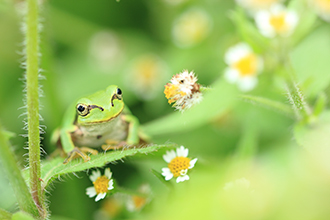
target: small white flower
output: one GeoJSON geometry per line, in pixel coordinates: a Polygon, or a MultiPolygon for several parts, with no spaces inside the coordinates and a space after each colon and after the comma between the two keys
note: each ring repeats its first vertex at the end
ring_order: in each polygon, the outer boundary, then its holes
{"type": "Polygon", "coordinates": [[[309,0],[310,4],[314,9],[319,16],[326,21],[330,22],[330,0],[309,0]]]}
{"type": "Polygon", "coordinates": [[[281,2],[284,0],[236,0],[237,4],[238,4],[242,7],[248,10],[249,13],[252,14],[261,10],[265,10],[269,9],[271,5],[275,3],[281,2]]]}
{"type": "Polygon", "coordinates": [[[189,176],[187,174],[188,170],[193,168],[197,160],[197,158],[193,159],[192,160],[187,157],[189,152],[189,150],[188,149],[183,147],[184,146],[180,146],[180,147],[175,150],[177,151],[171,150],[172,151],[167,151],[165,155],[163,155],[163,159],[168,163],[168,167],[164,168],[162,168],[162,174],[165,178],[166,182],[167,181],[173,178],[177,178],[176,181],[177,183],[182,182],[186,180],[189,180],[189,176]]]}
{"type": "Polygon", "coordinates": [[[205,11],[199,8],[191,8],[178,17],[175,21],[172,30],[172,35],[174,43],[179,47],[186,48],[192,47],[199,43],[207,37],[211,31],[212,26],[212,22],[209,14],[205,11]]]}
{"type": "Polygon", "coordinates": [[[108,191],[113,189],[113,179],[111,179],[112,174],[110,170],[110,168],[106,168],[105,171],[104,175],[101,176],[101,172],[99,171],[100,170],[92,171],[92,173],[89,177],[91,181],[92,181],[94,186],[90,187],[89,186],[86,190],[86,194],[90,197],[94,197],[96,195],[95,201],[97,202],[105,197],[108,191]]]}
{"type": "Polygon", "coordinates": [[[240,90],[245,91],[250,91],[256,86],[258,81],[257,76],[261,71],[263,67],[263,63],[261,58],[255,54],[248,44],[244,43],[240,43],[228,49],[225,55],[225,61],[228,66],[225,70],[224,77],[231,83],[237,83],[240,90]]]}
{"type": "Polygon", "coordinates": [[[189,72],[185,70],[181,73],[177,74],[172,77],[171,82],[166,84],[165,87],[164,93],[167,99],[169,104],[175,103],[172,106],[181,111],[188,109],[197,104],[200,103],[203,97],[201,92],[200,91],[200,86],[197,82],[197,78],[194,74],[193,72],[189,72]]]}
{"type": "Polygon", "coordinates": [[[256,13],[255,18],[256,24],[261,33],[262,34],[267,37],[272,38],[276,36],[279,36],[286,37],[292,34],[299,20],[299,18],[296,12],[286,9],[283,5],[279,4],[273,4],[270,8],[269,10],[263,10],[256,13]]]}

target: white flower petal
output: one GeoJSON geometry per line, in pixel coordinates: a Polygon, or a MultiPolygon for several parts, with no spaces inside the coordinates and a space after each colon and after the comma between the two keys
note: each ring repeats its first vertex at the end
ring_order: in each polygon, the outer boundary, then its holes
{"type": "Polygon", "coordinates": [[[92,182],[94,182],[97,178],[101,176],[101,174],[100,170],[94,170],[96,171],[92,171],[92,173],[89,177],[92,182]]]}
{"type": "Polygon", "coordinates": [[[274,14],[278,15],[279,14],[286,10],[284,6],[282,4],[274,3],[276,4],[272,4],[269,10],[271,12],[274,14]]]}
{"type": "Polygon", "coordinates": [[[109,179],[111,179],[112,175],[112,171],[111,173],[110,168],[106,168],[105,171],[104,175],[109,179]]]}
{"type": "Polygon", "coordinates": [[[93,187],[88,187],[86,190],[86,194],[90,197],[94,197],[96,194],[95,188],[93,187]]]}
{"type": "Polygon", "coordinates": [[[245,77],[241,78],[238,82],[238,86],[241,91],[246,92],[251,90],[257,85],[258,81],[259,80],[255,77],[245,77]]]}
{"type": "Polygon", "coordinates": [[[162,168],[162,174],[165,178],[166,182],[167,181],[173,178],[173,174],[171,172],[169,168],[162,168]]]}
{"type": "Polygon", "coordinates": [[[236,62],[252,52],[252,50],[248,44],[244,43],[240,43],[228,49],[225,55],[225,62],[229,65],[236,62]]]}
{"type": "Polygon", "coordinates": [[[163,155],[163,158],[167,163],[172,162],[170,161],[176,157],[176,154],[174,150],[170,150],[172,151],[166,151],[166,153],[167,154],[163,155]]]}
{"type": "Polygon", "coordinates": [[[185,176],[181,176],[177,177],[176,181],[177,183],[182,182],[186,180],[189,180],[189,176],[187,175],[183,175],[185,176]]]}
{"type": "Polygon", "coordinates": [[[190,164],[188,168],[188,169],[192,169],[197,161],[197,158],[196,158],[192,160],[191,160],[189,164],[190,164]]]}
{"type": "Polygon", "coordinates": [[[234,83],[238,80],[239,76],[239,72],[235,69],[231,68],[226,68],[225,71],[224,76],[228,82],[233,83],[234,83]]]}
{"type": "Polygon", "coordinates": [[[185,146],[179,146],[181,147],[177,148],[176,153],[177,151],[177,156],[187,157],[189,152],[190,151],[186,148],[183,147],[185,146]]]}
{"type": "Polygon", "coordinates": [[[113,183],[113,179],[109,180],[108,186],[108,190],[110,190],[114,188],[113,183]]]}
{"type": "Polygon", "coordinates": [[[96,202],[104,198],[105,198],[106,194],[107,193],[101,193],[97,195],[95,199],[95,203],[96,202]]]}
{"type": "Polygon", "coordinates": [[[285,19],[285,22],[288,24],[289,28],[290,29],[288,34],[291,34],[297,25],[299,20],[299,18],[296,12],[292,11],[288,11],[285,19]]]}
{"type": "Polygon", "coordinates": [[[262,35],[263,35],[270,38],[274,37],[276,34],[275,30],[274,29],[270,23],[270,19],[271,15],[270,12],[266,11],[259,11],[261,12],[257,12],[255,16],[255,21],[258,28],[262,35]]]}

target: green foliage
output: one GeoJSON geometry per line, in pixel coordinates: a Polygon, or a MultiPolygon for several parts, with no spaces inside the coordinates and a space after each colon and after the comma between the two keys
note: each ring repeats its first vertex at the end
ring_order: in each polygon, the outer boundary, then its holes
{"type": "Polygon", "coordinates": [[[320,153],[326,151],[328,151],[329,141],[329,134],[328,136],[330,129],[330,114],[327,110],[318,118],[314,121],[309,124],[304,123],[302,122],[297,124],[294,129],[294,134],[296,139],[299,144],[308,150],[312,152],[315,152],[320,153]]]}
{"type": "Polygon", "coordinates": [[[14,220],[34,220],[34,218],[30,215],[24,212],[20,212],[22,211],[18,212],[14,214],[13,214],[11,219],[14,220]]]}
{"type": "Polygon", "coordinates": [[[183,114],[180,112],[173,113],[169,115],[153,121],[142,126],[142,129],[148,134],[152,136],[155,135],[162,135],[172,133],[178,133],[182,131],[188,131],[199,127],[205,124],[210,122],[214,117],[220,117],[233,107],[237,101],[237,89],[230,85],[220,78],[218,81],[214,82],[210,91],[206,92],[205,97],[203,101],[203,105],[199,105],[188,111],[183,114]],[[219,96],[219,94],[227,94],[224,96],[219,96]]]}
{"type": "MultiPolygon", "coordinates": [[[[49,160],[43,161],[42,166],[42,171],[40,179],[42,180],[42,184],[43,190],[47,188],[51,182],[59,178],[63,175],[77,172],[87,170],[92,168],[103,167],[109,163],[113,163],[119,160],[123,160],[124,158],[138,154],[148,154],[158,150],[165,147],[173,147],[176,145],[152,145],[145,147],[140,148],[128,149],[113,151],[102,153],[97,154],[99,155],[92,155],[90,162],[84,162],[81,160],[74,160],[67,164],[63,164],[64,158],[62,157],[50,158],[49,160]]],[[[27,181],[30,177],[28,168],[24,172],[24,176],[27,181]]]]}
{"type": "MultiPolygon", "coordinates": [[[[0,1],[0,28],[5,31],[0,37],[0,119],[6,130],[0,127],[0,156],[1,162],[0,201],[0,219],[40,219],[250,219],[297,219],[304,220],[329,218],[329,155],[330,112],[327,102],[330,89],[330,66],[328,62],[330,56],[329,23],[320,19],[320,12],[313,9],[308,0],[285,0],[284,4],[299,15],[299,22],[291,36],[268,38],[259,31],[254,16],[256,12],[240,5],[238,1],[166,0],[117,1],[113,0],[85,1],[76,2],[67,0],[45,1],[29,0],[25,1],[0,1]],[[92,156],[88,163],[76,158],[64,166],[64,157],[53,156],[58,147],[50,143],[51,134],[61,123],[65,111],[76,99],[105,88],[111,84],[118,85],[123,92],[123,100],[140,122],[142,134],[151,142],[145,147],[103,152],[92,156]],[[257,75],[256,88],[247,92],[240,91],[235,84],[229,83],[224,73],[229,66],[225,59],[227,49],[240,42],[246,42],[263,61],[261,74],[257,75]],[[164,85],[170,82],[171,77],[185,69],[196,72],[203,96],[202,102],[183,112],[174,111],[164,96],[164,85]],[[195,168],[189,170],[189,180],[182,183],[164,180],[161,169],[171,167],[161,158],[166,150],[182,145],[189,149],[189,158],[198,158],[195,168]],[[87,175],[75,179],[76,173],[85,174],[88,169],[111,167],[116,188],[109,192],[106,198],[96,203],[84,194],[91,183],[87,175]],[[24,78],[24,109],[16,111],[22,106],[22,83],[19,78],[24,78]],[[28,140],[21,137],[22,127],[27,125],[28,140]],[[142,192],[139,188],[147,183],[150,191],[142,192]],[[26,16],[23,35],[19,29],[19,23],[23,23],[26,16]],[[23,125],[21,115],[27,115],[28,123],[23,125]],[[131,212],[128,207],[134,201],[136,210],[131,212]],[[18,59],[26,70],[26,76],[18,65],[18,59]],[[64,181],[55,181],[63,176],[73,177],[64,181]],[[44,124],[47,128],[45,133],[38,133],[44,124]],[[23,3],[27,3],[28,11],[25,15],[23,3]],[[42,33],[37,32],[39,26],[43,26],[42,33]],[[25,46],[16,46],[23,40],[25,46]],[[23,149],[27,140],[29,149],[23,149]],[[23,57],[17,50],[23,50],[23,57]],[[29,162],[25,156],[29,152],[29,162]],[[44,120],[39,121],[40,113],[44,120]]],[[[240,68],[249,68],[242,63],[240,68]]]]}
{"type": "Polygon", "coordinates": [[[299,82],[301,82],[301,86],[308,96],[314,97],[321,91],[328,87],[330,82],[330,74],[329,76],[330,67],[328,62],[328,58],[330,55],[330,43],[327,36],[330,34],[330,28],[326,26],[319,28],[309,35],[302,44],[297,45],[297,47],[292,51],[291,55],[292,63],[293,67],[297,74],[299,82]]]}

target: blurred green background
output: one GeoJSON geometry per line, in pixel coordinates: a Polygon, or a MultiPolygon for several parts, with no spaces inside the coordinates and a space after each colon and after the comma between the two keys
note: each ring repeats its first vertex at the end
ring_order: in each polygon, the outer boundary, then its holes
{"type": "MultiPolygon", "coordinates": [[[[105,88],[112,83],[122,88],[125,103],[143,124],[173,113],[163,93],[165,85],[173,75],[185,69],[196,72],[200,84],[211,87],[217,80],[221,81],[225,65],[223,58],[228,47],[246,39],[230,18],[237,7],[233,0],[120,0],[75,1],[59,0],[44,0],[42,4],[41,20],[42,28],[40,43],[41,49],[42,86],[41,111],[45,133],[42,137],[42,146],[48,155],[56,149],[50,143],[51,132],[59,126],[65,110],[75,99],[105,88]],[[197,22],[197,32],[181,27],[182,23],[189,26],[189,22],[197,22]]],[[[161,157],[165,150],[152,155],[127,158],[124,163],[110,164],[113,175],[119,185],[135,190],[143,183],[150,183],[154,198],[142,212],[130,213],[124,210],[117,215],[118,219],[132,218],[151,219],[171,218],[176,219],[235,219],[289,219],[298,219],[290,216],[302,211],[314,202],[320,205],[299,219],[326,219],[328,215],[321,205],[329,201],[328,196],[329,180],[325,177],[328,173],[316,161],[308,162],[314,169],[304,176],[300,167],[311,167],[300,161],[293,163],[298,146],[293,137],[294,119],[278,112],[238,100],[236,91],[232,94],[220,94],[213,100],[215,104],[226,98],[233,99],[234,104],[210,119],[205,114],[205,121],[192,129],[186,127],[180,131],[155,136],[153,141],[160,144],[173,141],[190,149],[189,156],[199,159],[189,181],[175,186],[180,193],[167,200],[168,189],[150,172],[151,168],[160,171],[166,164],[161,157]],[[243,177],[249,179],[254,190],[259,187],[256,198],[252,199],[251,211],[243,208],[249,201],[240,200],[237,195],[223,195],[213,200],[212,195],[219,193],[225,183],[243,177]],[[236,162],[237,150],[247,145],[255,156],[246,163],[236,162]],[[307,203],[291,207],[279,203],[290,204],[303,200],[307,203]],[[233,214],[236,206],[243,207],[242,214],[233,214]],[[315,171],[320,172],[314,182],[309,179],[315,171]],[[214,213],[216,204],[223,205],[219,213],[214,213]],[[315,194],[301,195],[310,190],[316,190],[315,194]],[[298,178],[291,177],[290,172],[297,174],[298,178]],[[180,217],[180,210],[188,215],[180,217]],[[195,196],[190,194],[197,189],[195,196]],[[192,203],[197,198],[200,202],[192,203]],[[228,202],[229,197],[234,201],[228,202]]],[[[28,133],[24,128],[23,80],[23,36],[20,30],[24,5],[23,1],[0,0],[0,11],[0,120],[6,129],[18,134],[11,142],[22,169],[26,164],[26,139],[20,135],[28,133]]],[[[301,86],[306,92],[307,101],[312,104],[321,92],[328,93],[329,84],[330,30],[328,23],[317,19],[312,29],[300,36],[290,53],[301,86]]],[[[96,203],[85,195],[85,188],[91,185],[85,171],[74,175],[66,176],[55,182],[49,190],[48,198],[52,219],[101,219],[97,210],[106,207],[106,200],[96,203]]],[[[269,98],[287,104],[286,92],[279,85],[273,62],[265,63],[265,69],[260,77],[258,86],[251,94],[269,98]]],[[[0,168],[0,207],[15,211],[15,199],[6,178],[0,168]]],[[[253,26],[253,20],[246,15],[246,22],[253,26]]],[[[269,56],[266,50],[258,48],[262,55],[269,56]]],[[[249,192],[244,191],[240,196],[251,196],[249,192]]]]}

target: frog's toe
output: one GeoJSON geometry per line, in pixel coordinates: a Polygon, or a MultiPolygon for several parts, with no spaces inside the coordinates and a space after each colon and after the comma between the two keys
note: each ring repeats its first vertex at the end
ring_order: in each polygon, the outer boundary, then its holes
{"type": "MultiPolygon", "coordinates": [[[[85,151],[86,153],[86,149],[82,148],[84,149],[78,149],[80,148],[76,147],[68,154],[68,157],[64,160],[63,164],[67,164],[68,163],[73,159],[77,157],[79,157],[83,158],[84,162],[88,162],[91,158],[82,151],[85,151]]],[[[91,148],[90,150],[92,150],[91,148]]],[[[96,153],[97,155],[97,152],[96,153]]]]}
{"type": "Polygon", "coordinates": [[[86,147],[81,147],[80,150],[87,153],[91,153],[93,155],[97,155],[98,153],[98,151],[97,150],[86,147]]]}

